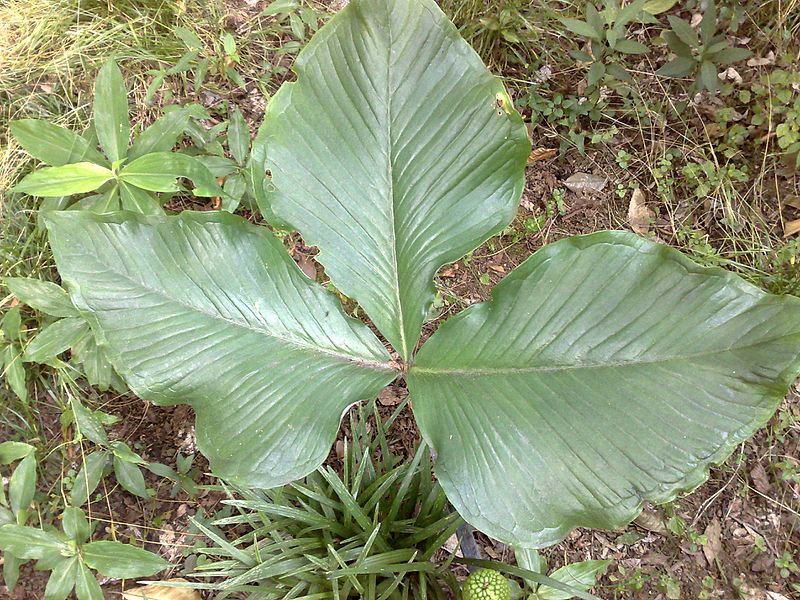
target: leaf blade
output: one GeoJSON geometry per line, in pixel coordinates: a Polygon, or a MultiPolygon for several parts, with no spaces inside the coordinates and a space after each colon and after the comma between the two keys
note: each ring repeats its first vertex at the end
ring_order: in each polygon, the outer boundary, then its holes
{"type": "Polygon", "coordinates": [[[12,524],[8,524],[0,527],[0,549],[21,559],[30,560],[38,560],[66,550],[67,546],[56,536],[48,532],[36,528],[12,524]]]}
{"type": "Polygon", "coordinates": [[[460,257],[506,225],[513,216],[523,184],[523,170],[530,148],[525,128],[501,82],[493,77],[432,0],[355,0],[333,18],[299,55],[294,67],[298,81],[284,85],[271,100],[265,116],[267,164],[274,188],[263,214],[271,212],[300,231],[307,242],[321,247],[319,258],[337,288],[360,304],[403,359],[410,357],[418,339],[422,323],[436,293],[431,279],[439,267],[460,257]],[[472,216],[453,222],[453,212],[472,216]]]}
{"type": "Polygon", "coordinates": [[[170,566],[168,562],[157,555],[140,548],[114,541],[98,541],[85,544],[82,548],[82,555],[86,565],[107,577],[122,578],[133,578],[151,576],[170,566]]]}
{"type": "Polygon", "coordinates": [[[141,133],[134,141],[128,154],[128,158],[132,160],[153,152],[167,152],[171,151],[186,128],[190,118],[190,111],[186,109],[176,109],[162,116],[141,133]]]}
{"type": "Polygon", "coordinates": [[[11,191],[15,192],[24,193],[35,196],[53,197],[58,196],[66,196],[94,191],[114,177],[112,171],[105,167],[88,162],[80,162],[56,167],[46,167],[33,172],[24,177],[11,191]]]}
{"type": "Polygon", "coordinates": [[[436,474],[461,516],[494,537],[524,546],[540,547],[557,542],[574,526],[614,528],[634,518],[644,498],[661,503],[705,480],[708,467],[723,460],[735,446],[769,418],[800,367],[797,350],[800,339],[800,301],[767,295],[728,272],[700,267],[675,251],[622,232],[606,232],[563,240],[536,253],[496,287],[491,303],[468,309],[441,327],[427,342],[409,372],[408,382],[421,432],[438,453],[436,474]],[[473,440],[475,430],[484,433],[486,440],[473,440]],[[484,343],[490,331],[494,346],[484,343]],[[476,398],[492,400],[476,404],[476,398]]]}
{"type": "Polygon", "coordinates": [[[85,138],[69,130],[43,120],[33,119],[24,119],[11,122],[9,128],[16,141],[33,157],[52,166],[60,166],[71,163],[87,161],[103,165],[107,163],[106,159],[92,147],[85,138]]]}
{"type": "Polygon", "coordinates": [[[27,362],[47,363],[79,342],[85,336],[90,334],[88,323],[80,316],[63,318],[43,328],[30,342],[26,347],[22,359],[27,362]]]}
{"type": "Polygon", "coordinates": [[[20,278],[10,277],[3,280],[5,284],[14,295],[23,303],[39,311],[51,316],[60,317],[72,317],[78,315],[77,310],[73,307],[65,290],[56,284],[51,282],[30,278],[20,278]]]}
{"type": "Polygon", "coordinates": [[[79,507],[86,503],[101,481],[108,457],[108,452],[104,451],[96,451],[86,456],[85,461],[77,475],[71,493],[71,502],[74,506],[79,507]]]}
{"type": "Polygon", "coordinates": [[[125,158],[127,154],[130,135],[130,124],[128,108],[127,92],[121,72],[114,61],[110,60],[103,65],[99,72],[95,81],[93,109],[93,121],[99,143],[112,163],[125,158]]]}
{"type": "Polygon", "coordinates": [[[119,178],[124,182],[144,190],[159,192],[175,192],[181,189],[176,180],[180,178],[188,178],[196,185],[192,192],[197,196],[222,196],[224,193],[209,170],[198,160],[193,157],[179,153],[161,152],[153,152],[133,160],[120,171],[119,178]]]}
{"type": "Polygon", "coordinates": [[[90,322],[100,345],[106,350],[113,365],[139,396],[163,405],[189,401],[197,412],[197,443],[221,476],[271,488],[305,475],[322,463],[334,438],[341,414],[348,405],[374,395],[397,374],[388,364],[390,356],[366,326],[345,316],[334,298],[304,276],[278,240],[267,231],[228,213],[183,213],[176,217],[147,217],[130,214],[100,215],[70,211],[47,216],[47,227],[60,272],[76,306],[90,322]],[[301,381],[291,375],[300,367],[315,376],[301,381]],[[124,262],[115,249],[130,248],[124,262]],[[222,255],[235,260],[236,266],[217,260],[222,255]],[[238,361],[225,360],[233,352],[238,361]],[[126,299],[136,295],[135,305],[126,299]]]}
{"type": "Polygon", "coordinates": [[[77,557],[65,558],[54,567],[47,582],[44,594],[45,600],[64,600],[68,597],[74,586],[77,575],[78,561],[77,557]]]}

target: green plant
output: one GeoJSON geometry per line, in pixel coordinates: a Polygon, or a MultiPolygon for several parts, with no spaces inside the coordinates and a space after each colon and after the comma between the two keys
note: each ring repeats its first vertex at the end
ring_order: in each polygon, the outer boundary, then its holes
{"type": "Polygon", "coordinates": [[[19,307],[12,307],[4,315],[0,325],[0,370],[3,380],[17,397],[26,405],[28,401],[28,393],[26,383],[26,373],[23,364],[23,357],[21,347],[21,319],[19,307]]]}
{"type": "Polygon", "coordinates": [[[681,593],[681,587],[680,582],[668,574],[664,574],[659,577],[657,588],[664,593],[669,600],[680,600],[682,596],[681,593]]]}
{"type": "Polygon", "coordinates": [[[750,179],[746,166],[740,167],[731,162],[721,165],[712,160],[706,159],[699,161],[690,161],[682,168],[682,172],[690,189],[693,189],[695,196],[701,199],[712,195],[729,201],[734,194],[736,183],[747,183],[750,179]]]}
{"type": "Polygon", "coordinates": [[[56,199],[47,208],[65,208],[71,195],[98,192],[82,199],[75,206],[99,212],[123,209],[148,214],[163,214],[160,200],[153,192],[172,193],[182,190],[177,180],[184,177],[191,179],[195,185],[193,193],[198,196],[220,196],[224,194],[209,171],[197,160],[184,154],[170,152],[187,125],[192,112],[190,107],[170,111],[146,129],[130,144],[130,124],[127,94],[121,72],[113,61],[108,61],[99,72],[95,84],[93,111],[93,125],[84,136],[42,120],[28,119],[11,122],[10,131],[19,144],[33,157],[52,166],[37,170],[25,177],[12,191],[56,199]],[[105,155],[94,149],[99,141],[105,155]]]}
{"type": "Polygon", "coordinates": [[[73,421],[76,427],[76,443],[88,440],[94,444],[94,449],[83,457],[81,468],[74,478],[70,499],[72,506],[80,507],[88,501],[106,475],[113,472],[118,484],[129,493],[148,500],[153,494],[146,486],[142,468],[173,482],[171,496],[175,497],[182,488],[189,496],[197,492],[194,478],[198,473],[192,468],[193,456],[178,456],[176,460],[177,471],[161,463],[146,461],[121,440],[109,440],[104,428],[105,421],[111,416],[97,411],[90,411],[73,397],[70,404],[73,421]]]}
{"type": "MultiPolygon", "coordinates": [[[[33,501],[36,490],[37,474],[37,463],[34,446],[21,442],[8,441],[0,443],[0,465],[7,465],[19,461],[8,480],[8,494],[6,494],[4,481],[0,481],[0,528],[9,524],[24,525],[30,517],[30,507],[33,501]]],[[[3,578],[6,585],[12,592],[18,580],[20,567],[23,561],[17,556],[6,556],[3,563],[3,578]]]]}
{"type": "Polygon", "coordinates": [[[786,551],[779,557],[775,560],[775,564],[779,571],[780,577],[785,579],[790,577],[791,575],[800,573],[800,569],[794,559],[794,555],[790,552],[786,551]]]}
{"type": "Polygon", "coordinates": [[[530,119],[532,123],[546,123],[561,131],[560,150],[562,154],[572,145],[583,155],[587,133],[582,129],[581,120],[586,117],[593,122],[599,121],[602,117],[602,112],[607,103],[598,90],[591,91],[588,95],[580,97],[572,94],[565,94],[561,92],[552,92],[547,84],[533,84],[528,89],[526,93],[520,101],[521,106],[530,108],[531,112],[530,119]]]}
{"type": "Polygon", "coordinates": [[[620,592],[637,592],[643,589],[649,578],[640,568],[636,568],[630,575],[627,569],[620,565],[618,568],[618,574],[609,575],[609,579],[614,582],[614,589],[620,592]]]}
{"type": "Polygon", "coordinates": [[[648,53],[648,46],[627,37],[627,28],[629,24],[643,19],[647,13],[645,12],[646,0],[636,0],[620,7],[616,0],[606,0],[602,11],[598,11],[593,2],[587,2],[584,9],[585,20],[570,18],[562,18],[561,22],[568,31],[589,40],[590,53],[579,50],[575,50],[570,53],[574,59],[590,65],[587,76],[588,86],[595,86],[608,79],[614,84],[618,81],[631,81],[631,77],[622,62],[626,56],[648,53]]]}
{"type": "Polygon", "coordinates": [[[176,470],[170,467],[161,463],[156,463],[152,462],[147,464],[147,469],[157,475],[166,478],[173,482],[170,492],[170,497],[175,498],[179,491],[183,490],[188,496],[195,496],[198,490],[195,481],[199,474],[198,468],[192,465],[195,458],[194,454],[184,455],[178,454],[176,457],[176,470]]]}
{"type": "Polygon", "coordinates": [[[503,0],[488,3],[477,0],[444,0],[441,4],[442,8],[458,26],[461,34],[482,58],[490,64],[498,67],[527,68],[533,54],[530,47],[538,38],[534,25],[536,18],[541,18],[531,8],[531,4],[522,0],[503,0]]]}
{"type": "MultiPolygon", "coordinates": [[[[584,592],[595,586],[598,580],[605,572],[611,562],[610,560],[588,560],[568,564],[561,567],[549,574],[549,578],[572,588],[572,592],[529,579],[523,579],[524,586],[518,590],[512,588],[512,597],[516,598],[521,597],[527,600],[568,600],[575,597],[575,592],[584,592]]],[[[519,548],[515,551],[516,559],[519,565],[524,568],[537,573],[543,573],[547,571],[547,562],[537,551],[519,548]]]]}
{"type": "Polygon", "coordinates": [[[110,441],[98,415],[87,409],[77,400],[73,398],[70,405],[76,429],[77,442],[86,439],[95,444],[95,449],[84,457],[81,469],[76,475],[71,492],[71,505],[79,507],[88,501],[105,475],[112,469],[120,486],[130,493],[145,499],[150,498],[141,469],[147,463],[124,442],[119,440],[110,441]]]}
{"type": "MultiPolygon", "coordinates": [[[[215,126],[207,129],[194,122],[189,124],[187,131],[200,154],[196,155],[197,160],[203,163],[215,177],[224,179],[223,189],[225,196],[222,200],[222,208],[233,213],[241,202],[254,211],[260,205],[265,206],[268,181],[265,175],[265,131],[261,127],[252,141],[249,128],[239,108],[232,104],[228,109],[228,120],[220,122],[215,126]],[[231,159],[224,156],[226,146],[231,159]]],[[[265,217],[275,226],[281,223],[272,213],[265,213],[265,217]]],[[[211,117],[205,113],[204,118],[211,117]]]]}
{"type": "Polygon", "coordinates": [[[401,374],[406,379],[421,435],[436,452],[436,478],[461,516],[494,537],[526,548],[556,543],[576,526],[616,528],[636,517],[644,500],[664,502],[704,481],[709,470],[769,419],[800,368],[800,299],[770,296],[728,272],[699,266],[675,250],[620,231],[568,238],[541,249],[497,284],[490,302],[474,305],[441,326],[418,351],[422,325],[435,298],[434,274],[509,225],[519,200],[530,146],[524,125],[506,93],[431,0],[353,0],[322,29],[296,59],[297,81],[285,84],[270,102],[263,125],[269,185],[261,209],[298,229],[306,242],[320,247],[318,258],[335,288],[356,302],[395,351],[394,357],[365,324],[347,316],[334,296],[302,274],[273,233],[226,212],[184,212],[176,216],[58,211],[45,217],[57,266],[75,306],[87,319],[117,370],[139,396],[161,404],[189,402],[197,413],[197,443],[217,474],[241,486],[272,488],[308,475],[326,458],[344,409],[373,396],[401,374]]]}
{"type": "MultiPolygon", "coordinates": [[[[207,50],[205,45],[195,32],[186,27],[181,26],[174,29],[174,34],[186,46],[186,51],[175,64],[168,68],[162,66],[148,72],[153,77],[147,89],[145,100],[150,103],[167,78],[171,76],[181,76],[185,78],[187,74],[191,74],[194,91],[198,93],[204,86],[210,68],[213,74],[224,77],[239,87],[244,88],[246,84],[236,68],[240,61],[236,42],[233,36],[228,32],[221,36],[219,40],[215,40],[211,51],[207,50]]],[[[168,98],[172,95],[169,91],[168,98]]]]}
{"type": "Polygon", "coordinates": [[[721,87],[717,74],[718,66],[733,64],[749,57],[753,54],[747,49],[730,46],[724,33],[717,33],[717,12],[715,2],[710,0],[706,5],[699,29],[699,36],[687,21],[672,15],[668,16],[671,29],[661,33],[669,48],[676,56],[656,71],[656,74],[671,77],[695,77],[694,87],[699,90],[705,89],[714,93],[721,87]]]}
{"type": "Polygon", "coordinates": [[[308,33],[314,34],[318,29],[321,22],[325,20],[326,14],[311,7],[298,0],[275,0],[264,8],[260,15],[274,18],[274,25],[285,25],[288,20],[290,32],[297,39],[281,48],[282,53],[299,51],[306,39],[308,33]]]}
{"type": "MultiPolygon", "coordinates": [[[[9,362],[9,367],[23,369],[22,362],[31,362],[50,365],[60,370],[66,366],[57,358],[67,350],[71,350],[71,361],[83,374],[89,383],[105,391],[111,387],[119,391],[126,391],[126,387],[109,362],[102,348],[97,345],[86,320],[76,310],[65,291],[61,287],[54,283],[32,278],[6,278],[3,283],[19,301],[41,313],[45,324],[33,338],[28,341],[24,347],[24,353],[20,354],[15,350],[9,353],[9,359],[17,357],[18,367],[9,362]]],[[[24,372],[15,374],[15,381],[24,380],[24,372]]],[[[17,383],[19,392],[26,395],[27,391],[17,383]]],[[[18,314],[19,308],[14,309],[18,314]]]]}
{"type": "Polygon", "coordinates": [[[330,467],[322,467],[299,482],[265,492],[240,490],[225,502],[236,514],[193,520],[194,525],[211,543],[200,542],[194,576],[214,583],[196,585],[221,592],[219,598],[236,591],[253,593],[261,598],[278,600],[286,597],[399,599],[404,598],[445,598],[442,585],[458,589],[449,568],[451,559],[434,563],[430,559],[463,522],[457,513],[449,511],[445,494],[433,477],[430,453],[424,441],[410,461],[390,452],[387,431],[404,406],[405,401],[384,424],[373,403],[369,411],[363,406],[349,417],[353,439],[345,443],[341,476],[330,467]],[[374,425],[366,420],[371,412],[375,415],[374,425]],[[228,541],[226,532],[232,532],[235,539],[228,541]]]}
{"type": "MultiPolygon", "coordinates": [[[[0,547],[7,562],[13,558],[19,561],[37,560],[36,569],[52,571],[44,593],[45,600],[63,600],[68,597],[74,588],[78,600],[101,600],[105,597],[92,570],[102,575],[115,578],[134,578],[152,575],[165,569],[170,565],[158,556],[142,549],[115,541],[89,541],[93,529],[82,510],[72,507],[66,507],[62,516],[62,532],[7,523],[0,528],[0,547]]],[[[6,584],[13,588],[8,579],[6,584]]]]}
{"type": "Polygon", "coordinates": [[[791,108],[787,111],[786,116],[783,122],[776,126],[775,131],[779,148],[788,155],[794,155],[795,159],[795,166],[800,170],[800,94],[795,100],[791,108]]]}

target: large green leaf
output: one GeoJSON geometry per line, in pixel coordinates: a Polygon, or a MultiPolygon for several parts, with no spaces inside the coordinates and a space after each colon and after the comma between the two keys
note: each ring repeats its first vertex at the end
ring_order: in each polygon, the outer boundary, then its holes
{"type": "Polygon", "coordinates": [[[9,128],[12,134],[19,144],[33,157],[52,166],[59,166],[86,160],[95,163],[103,165],[107,164],[107,160],[81,136],[69,130],[43,120],[31,119],[24,119],[11,122],[9,128]]]}
{"type": "Polygon", "coordinates": [[[770,296],[724,270],[702,268],[674,250],[622,232],[605,232],[560,241],[537,252],[495,287],[492,301],[471,307],[444,324],[424,345],[407,377],[422,436],[438,451],[436,472],[452,503],[464,518],[490,535],[517,545],[540,547],[557,542],[576,526],[615,528],[635,518],[644,499],[662,503],[706,480],[708,467],[725,459],[734,448],[768,420],[800,368],[800,299],[770,296]]]}
{"type": "Polygon", "coordinates": [[[40,529],[12,524],[8,524],[0,527],[0,550],[11,554],[22,559],[40,559],[60,554],[64,555],[68,548],[67,544],[53,534],[40,529]]]}
{"type": "Polygon", "coordinates": [[[63,317],[77,316],[77,312],[74,308],[67,294],[61,287],[54,283],[33,278],[20,278],[8,277],[2,281],[20,301],[29,306],[50,316],[63,317]]]}
{"type": "Polygon", "coordinates": [[[132,578],[149,576],[159,572],[168,567],[169,563],[157,555],[140,548],[114,541],[99,541],[86,544],[82,547],[82,555],[86,564],[103,575],[116,578],[132,578]]]}
{"type": "Polygon", "coordinates": [[[11,191],[37,196],[51,197],[56,196],[66,196],[93,191],[114,177],[113,172],[108,168],[88,162],[81,162],[60,166],[43,168],[33,172],[24,177],[21,182],[14,187],[11,191]]]}
{"type": "Polygon", "coordinates": [[[152,152],[132,161],[120,171],[119,176],[121,181],[145,190],[160,192],[174,192],[183,189],[177,182],[177,178],[189,178],[194,182],[193,194],[197,196],[221,196],[225,193],[219,186],[211,172],[198,160],[193,157],[183,154],[166,152],[152,152]]]}
{"type": "Polygon", "coordinates": [[[431,279],[439,267],[458,258],[504,227],[512,219],[523,184],[523,168],[530,149],[526,131],[500,80],[492,76],[433,0],[354,0],[313,37],[294,63],[298,81],[284,85],[270,102],[265,119],[267,164],[274,188],[267,209],[300,230],[306,242],[320,247],[319,258],[337,288],[360,303],[369,316],[403,358],[411,357],[435,289],[431,279]]]}
{"type": "Polygon", "coordinates": [[[121,72],[114,61],[110,59],[100,70],[95,81],[94,90],[93,113],[93,124],[100,144],[109,159],[113,162],[125,158],[127,154],[130,135],[130,123],[128,111],[128,97],[121,72]]]}
{"type": "Polygon", "coordinates": [[[186,128],[189,122],[191,114],[190,109],[176,109],[162,116],[142,132],[134,141],[128,153],[128,158],[132,160],[153,152],[167,152],[171,151],[186,128]]]}
{"type": "Polygon", "coordinates": [[[304,276],[272,233],[230,214],[185,212],[175,217],[147,217],[130,213],[96,215],[79,211],[50,213],[46,220],[58,268],[77,308],[89,319],[98,341],[106,349],[113,365],[138,395],[162,405],[188,401],[197,413],[197,443],[218,475],[255,486],[273,487],[303,476],[322,463],[334,439],[341,413],[352,403],[373,396],[397,374],[388,364],[390,356],[365,325],[345,316],[335,297],[304,276]]]}

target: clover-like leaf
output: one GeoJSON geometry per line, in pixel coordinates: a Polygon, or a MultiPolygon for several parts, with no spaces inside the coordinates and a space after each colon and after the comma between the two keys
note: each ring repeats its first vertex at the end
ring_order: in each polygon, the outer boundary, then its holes
{"type": "Polygon", "coordinates": [[[272,212],[301,231],[306,242],[320,247],[319,258],[336,287],[359,302],[371,319],[403,358],[410,358],[435,291],[432,280],[437,268],[464,255],[511,221],[523,186],[523,169],[531,147],[521,118],[513,108],[501,81],[490,73],[433,0],[353,0],[315,36],[294,62],[297,82],[285,84],[270,101],[265,119],[267,164],[274,188],[264,214],[272,212]]]}
{"type": "Polygon", "coordinates": [[[540,250],[497,285],[491,301],[471,307],[445,323],[424,345],[407,377],[420,432],[438,453],[436,473],[453,505],[464,518],[488,534],[516,545],[540,547],[558,542],[574,527],[616,528],[635,518],[644,500],[664,502],[706,480],[708,467],[725,459],[734,448],[768,420],[800,369],[800,299],[768,295],[728,272],[700,267],[676,251],[620,231],[561,240],[540,250]]]}

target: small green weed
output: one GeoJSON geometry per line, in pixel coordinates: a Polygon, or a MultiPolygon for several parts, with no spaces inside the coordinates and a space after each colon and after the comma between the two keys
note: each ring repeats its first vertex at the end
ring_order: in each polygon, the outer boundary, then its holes
{"type": "Polygon", "coordinates": [[[662,37],[676,57],[656,71],[657,75],[672,77],[694,77],[692,88],[698,90],[719,91],[720,84],[717,74],[719,66],[732,64],[749,58],[752,54],[748,49],[730,46],[724,34],[718,33],[717,10],[714,0],[710,0],[706,5],[699,28],[699,35],[688,22],[673,15],[668,16],[671,29],[662,32],[662,37]]]}

